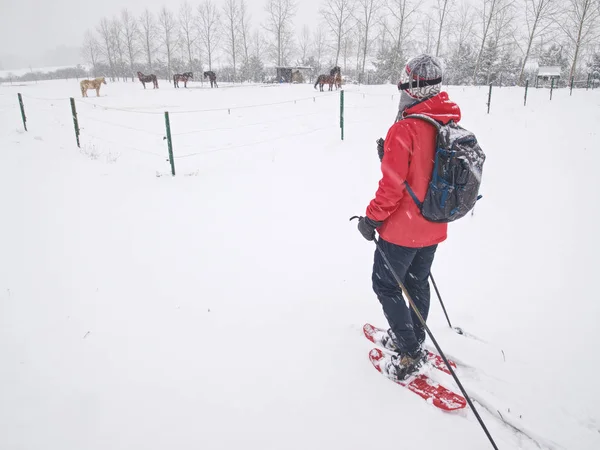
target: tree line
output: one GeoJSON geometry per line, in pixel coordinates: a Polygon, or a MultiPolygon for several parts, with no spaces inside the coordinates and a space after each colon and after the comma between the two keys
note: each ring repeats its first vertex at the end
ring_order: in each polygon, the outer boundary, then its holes
{"type": "Polygon", "coordinates": [[[534,64],[561,66],[563,80],[585,79],[588,73],[600,70],[600,0],[433,0],[426,6],[418,0],[322,0],[319,9],[320,21],[311,28],[304,26],[298,29],[294,26],[297,10],[297,0],[266,0],[264,7],[266,18],[257,24],[249,14],[246,0],[204,0],[193,4],[186,1],[176,9],[162,8],[154,13],[147,9],[136,17],[126,9],[111,18],[102,18],[97,26],[85,33],[82,51],[93,75],[104,75],[114,78],[135,78],[136,71],[155,74],[169,80],[175,72],[218,70],[220,80],[264,82],[267,66],[297,65],[313,67],[315,74],[327,72],[334,66],[341,66],[343,74],[363,83],[396,82],[408,56],[424,52],[443,58],[448,84],[522,84],[534,74],[534,64]]]}

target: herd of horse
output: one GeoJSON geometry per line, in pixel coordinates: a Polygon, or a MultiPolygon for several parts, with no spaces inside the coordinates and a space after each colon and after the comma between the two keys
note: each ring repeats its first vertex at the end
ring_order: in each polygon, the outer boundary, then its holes
{"type": "MultiPolygon", "coordinates": [[[[331,70],[329,75],[323,74],[319,75],[314,86],[315,90],[319,85],[321,93],[325,84],[329,85],[330,92],[335,84],[336,89],[341,88],[342,84],[341,71],[340,67],[336,66],[331,70]]],[[[92,80],[82,80],[80,83],[82,97],[87,97],[87,90],[95,88],[97,96],[99,96],[101,85],[106,83],[105,77],[99,77],[92,80]]],[[[146,90],[146,83],[152,83],[154,89],[158,89],[158,80],[155,74],[146,75],[141,72],[137,72],[138,78],[146,90]]],[[[174,88],[179,88],[179,82],[183,82],[186,89],[188,80],[193,78],[193,72],[185,72],[181,74],[175,74],[173,77],[174,88]]],[[[211,88],[218,87],[216,79],[216,74],[212,71],[203,72],[204,79],[208,78],[210,80],[211,88]]]]}
{"type": "Polygon", "coordinates": [[[323,92],[323,86],[328,83],[329,87],[329,91],[332,91],[332,87],[335,85],[336,89],[341,88],[342,84],[341,70],[339,66],[335,66],[335,67],[331,69],[329,75],[323,74],[319,75],[314,86],[315,90],[319,84],[320,91],[323,92]]]}
{"type": "MultiPolygon", "coordinates": [[[[92,80],[85,79],[80,82],[82,97],[87,97],[87,90],[91,89],[95,89],[98,97],[101,85],[106,83],[105,77],[98,77],[92,80]]],[[[159,88],[157,76],[153,74],[146,75],[138,71],[137,75],[145,90],[146,88],[146,83],[152,83],[154,89],[159,88]]],[[[193,72],[185,72],[181,74],[175,74],[173,77],[174,88],[179,88],[179,82],[183,82],[186,89],[188,80],[193,78],[193,72]]],[[[214,87],[218,88],[217,80],[216,74],[212,71],[207,71],[203,73],[204,79],[208,78],[212,88],[214,87]]]]}

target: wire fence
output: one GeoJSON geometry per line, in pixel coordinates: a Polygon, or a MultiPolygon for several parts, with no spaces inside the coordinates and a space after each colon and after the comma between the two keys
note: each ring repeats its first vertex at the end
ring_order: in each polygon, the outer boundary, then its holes
{"type": "MultiPolygon", "coordinates": [[[[93,100],[75,99],[71,97],[45,97],[18,93],[18,102],[0,105],[0,114],[20,113],[25,131],[29,120],[38,131],[45,126],[51,130],[49,140],[62,146],[75,144],[86,148],[101,144],[113,151],[134,153],[170,162],[173,176],[175,173],[175,161],[244,148],[259,147],[287,139],[294,139],[340,127],[340,139],[344,141],[344,128],[348,125],[357,125],[379,121],[388,127],[389,121],[385,117],[395,115],[400,94],[394,90],[389,93],[363,92],[359,89],[328,91],[313,95],[272,102],[248,104],[237,98],[232,105],[213,108],[184,109],[179,106],[117,106],[100,104],[93,100]],[[293,108],[297,104],[305,104],[300,110],[293,108]],[[269,114],[260,113],[260,109],[269,110],[269,114]],[[202,114],[212,120],[201,118],[202,114]]],[[[573,88],[590,88],[589,80],[572,80],[568,95],[572,95],[573,88]]],[[[489,115],[494,86],[490,85],[486,104],[489,115]]],[[[527,105],[527,93],[532,87],[525,85],[523,105],[527,105]]],[[[551,84],[549,99],[556,88],[551,84]]]]}
{"type": "Polygon", "coordinates": [[[240,103],[216,108],[184,109],[169,107],[170,111],[158,110],[158,106],[139,107],[105,105],[70,97],[43,97],[38,95],[18,94],[19,102],[13,105],[0,105],[0,112],[20,110],[25,131],[28,124],[36,124],[36,139],[40,140],[44,125],[48,131],[47,136],[52,143],[64,145],[67,138],[66,131],[71,127],[70,145],[76,144],[83,153],[90,152],[95,153],[94,147],[100,144],[118,152],[132,151],[137,154],[169,161],[175,176],[174,161],[213,153],[257,146],[331,129],[335,121],[325,120],[325,116],[335,114],[338,96],[336,92],[330,92],[273,102],[249,104],[240,103]],[[314,108],[303,109],[285,108],[260,120],[261,115],[253,112],[262,108],[272,109],[285,105],[294,105],[299,103],[314,104],[314,108]],[[230,139],[215,140],[217,133],[235,137],[238,130],[253,130],[247,133],[251,137],[240,142],[230,139]],[[298,131],[287,124],[299,122],[307,118],[322,124],[298,131]],[[204,121],[196,117],[203,114],[212,116],[218,115],[221,119],[204,121]],[[205,124],[197,126],[199,120],[205,124]],[[169,115],[176,116],[169,121],[169,115]]]}

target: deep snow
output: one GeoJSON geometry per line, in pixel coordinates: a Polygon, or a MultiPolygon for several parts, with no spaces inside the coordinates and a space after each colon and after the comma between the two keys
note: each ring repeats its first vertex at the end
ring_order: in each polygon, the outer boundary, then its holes
{"type": "MultiPolygon", "coordinates": [[[[109,83],[82,100],[76,80],[0,87],[0,188],[3,213],[0,232],[0,449],[7,449],[313,449],[360,448],[491,449],[472,412],[443,413],[378,374],[368,362],[369,342],[361,335],[363,323],[386,324],[370,285],[373,245],[363,240],[348,217],[362,213],[376,190],[380,174],[375,140],[386,133],[395,116],[398,98],[395,86],[346,86],[345,141],[339,139],[339,93],[316,92],[311,85],[227,86],[212,90],[194,81],[189,89],[176,89],[161,79],[159,90],[143,89],[140,83],[109,83]],[[170,111],[177,176],[169,176],[163,111],[170,111]],[[83,149],[76,148],[68,97],[76,98],[83,149]],[[23,131],[15,93],[23,92],[29,131],[23,131]]],[[[466,365],[458,373],[501,449],[600,449],[598,326],[599,308],[595,286],[599,197],[596,180],[600,91],[556,90],[550,102],[548,90],[530,90],[526,108],[521,88],[494,89],[490,114],[486,115],[487,88],[448,87],[448,93],[463,109],[463,125],[476,133],[487,156],[481,199],[474,214],[450,226],[448,240],[439,247],[433,271],[452,321],[478,339],[460,336],[450,330],[434,295],[429,324],[446,352],[466,365]]],[[[438,375],[448,386],[456,389],[451,379],[438,375]]]]}

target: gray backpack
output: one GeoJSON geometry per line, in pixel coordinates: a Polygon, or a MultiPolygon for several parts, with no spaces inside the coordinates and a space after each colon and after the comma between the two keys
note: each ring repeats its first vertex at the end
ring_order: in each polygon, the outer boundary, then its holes
{"type": "Polygon", "coordinates": [[[453,122],[443,125],[426,115],[414,114],[404,117],[424,120],[436,127],[437,131],[435,158],[432,176],[424,200],[420,201],[406,181],[404,182],[408,192],[420,210],[423,217],[431,222],[444,223],[452,222],[466,215],[480,198],[479,192],[485,155],[478,143],[474,134],[453,122]]]}

